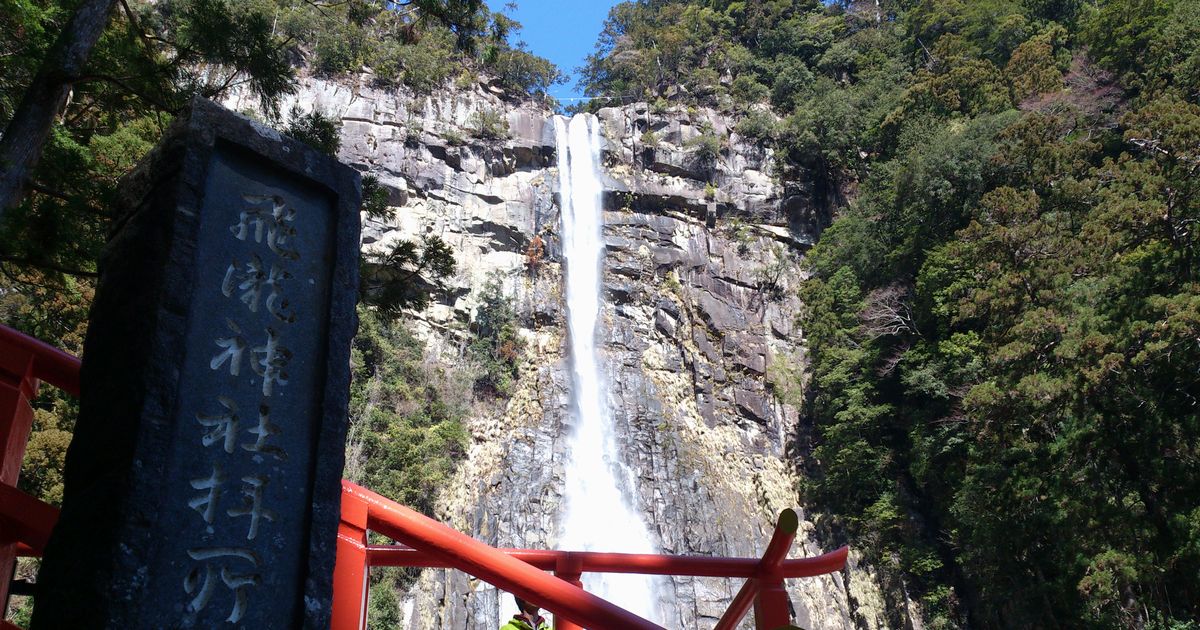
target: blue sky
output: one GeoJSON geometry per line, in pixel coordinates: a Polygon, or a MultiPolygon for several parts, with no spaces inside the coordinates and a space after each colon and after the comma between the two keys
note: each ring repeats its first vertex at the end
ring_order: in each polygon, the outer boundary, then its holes
{"type": "MultiPolygon", "coordinates": [[[[526,42],[532,52],[553,62],[565,73],[569,75],[568,83],[552,87],[549,94],[559,99],[562,105],[568,105],[578,102],[567,98],[583,96],[576,86],[579,77],[574,71],[594,49],[595,42],[610,8],[616,4],[618,0],[517,0],[517,10],[509,15],[522,24],[524,28],[513,41],[521,40],[526,42]]],[[[488,6],[495,11],[504,10],[505,0],[488,0],[488,6]]]]}

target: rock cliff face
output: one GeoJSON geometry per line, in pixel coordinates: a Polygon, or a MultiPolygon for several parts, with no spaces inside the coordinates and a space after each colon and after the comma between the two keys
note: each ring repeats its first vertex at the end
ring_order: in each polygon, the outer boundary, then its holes
{"type": "MultiPolygon", "coordinates": [[[[665,553],[758,556],[763,552],[777,514],[798,501],[791,445],[798,413],[789,403],[804,361],[793,287],[800,276],[799,259],[826,219],[810,205],[803,183],[784,186],[772,177],[772,152],[733,133],[731,120],[714,111],[676,109],[658,112],[639,104],[601,110],[606,147],[605,259],[600,348],[603,355],[623,457],[637,474],[632,491],[657,544],[665,553]],[[719,156],[704,152],[703,136],[721,139],[719,156]]],[[[364,225],[364,248],[381,247],[395,239],[437,233],[455,248],[460,272],[434,306],[413,316],[440,360],[457,361],[476,302],[474,294],[490,274],[499,274],[518,307],[526,348],[514,394],[504,408],[472,417],[470,454],[439,502],[442,517],[456,527],[497,547],[556,548],[570,422],[554,140],[551,112],[535,104],[506,102],[482,85],[429,99],[311,80],[296,97],[340,116],[343,124],[342,160],[377,175],[390,191],[391,220],[364,225]],[[542,264],[528,266],[527,251],[535,233],[547,244],[542,264]],[[481,138],[496,131],[490,120],[506,120],[505,139],[481,138]]],[[[789,582],[797,621],[804,628],[885,628],[882,599],[869,569],[854,562],[846,573],[789,582]]],[[[408,628],[496,628],[507,605],[490,586],[458,572],[428,570],[407,597],[408,628]]],[[[734,580],[675,578],[665,595],[674,603],[666,627],[711,628],[741,584],[734,580]]],[[[802,526],[792,557],[828,552],[801,508],[802,526]]]]}

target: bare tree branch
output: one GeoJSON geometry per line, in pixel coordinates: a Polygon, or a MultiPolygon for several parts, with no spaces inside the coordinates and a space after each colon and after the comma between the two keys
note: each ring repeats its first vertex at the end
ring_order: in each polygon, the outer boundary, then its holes
{"type": "Polygon", "coordinates": [[[894,336],[904,334],[919,334],[913,323],[913,314],[909,304],[910,294],[909,288],[894,284],[873,291],[867,296],[863,310],[858,314],[869,339],[873,340],[885,336],[894,336]]]}

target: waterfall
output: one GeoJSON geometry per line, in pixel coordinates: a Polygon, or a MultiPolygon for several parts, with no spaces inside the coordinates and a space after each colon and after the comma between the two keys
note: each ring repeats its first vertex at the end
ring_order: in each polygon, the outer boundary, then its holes
{"type": "MultiPolygon", "coordinates": [[[[556,115],[555,122],[561,204],[563,250],[566,263],[566,291],[572,374],[572,410],[575,428],[569,439],[570,456],[565,479],[566,510],[562,523],[561,549],[637,553],[657,553],[645,524],[633,507],[634,473],[620,459],[613,429],[613,417],[595,343],[601,302],[603,248],[599,121],[590,114],[579,114],[568,120],[556,115]]],[[[653,576],[590,573],[583,576],[586,589],[648,619],[659,620],[656,580],[653,576]]]]}

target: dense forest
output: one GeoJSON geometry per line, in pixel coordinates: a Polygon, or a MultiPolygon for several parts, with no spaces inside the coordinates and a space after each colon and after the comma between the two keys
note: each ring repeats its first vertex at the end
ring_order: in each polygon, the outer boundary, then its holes
{"type": "MultiPolygon", "coordinates": [[[[833,218],[806,258],[811,276],[802,286],[800,323],[811,360],[793,403],[803,408],[796,465],[808,480],[798,490],[836,542],[851,542],[880,570],[895,611],[915,600],[928,627],[1200,628],[1200,263],[1196,231],[1200,225],[1200,3],[1189,0],[644,0],[616,5],[582,74],[590,108],[635,102],[713,106],[738,117],[735,133],[770,145],[778,157],[777,179],[804,189],[833,218]]],[[[490,78],[515,98],[539,97],[563,77],[555,67],[512,41],[521,25],[475,0],[117,0],[89,59],[70,84],[21,194],[0,208],[0,321],[78,354],[118,178],[146,153],[193,94],[217,98],[236,88],[256,93],[271,123],[331,152],[337,147],[337,124],[317,111],[279,111],[299,74],[354,77],[423,93],[490,78]]],[[[351,476],[429,512],[431,495],[465,448],[461,420],[470,404],[502,396],[513,371],[513,310],[493,286],[463,370],[447,372],[425,364],[420,341],[388,314],[424,303],[429,287],[454,270],[452,251],[435,240],[406,243],[376,261],[368,279],[422,277],[421,283],[368,286],[355,358],[351,476]]],[[[19,118],[21,100],[82,0],[0,0],[0,128],[19,118]]],[[[22,487],[53,502],[62,496],[58,469],[70,435],[74,401],[49,396],[40,401],[22,487]]],[[[372,614],[380,621],[395,620],[396,601],[381,598],[372,614]]],[[[704,137],[716,158],[728,138],[704,137]]],[[[368,201],[383,203],[367,182],[368,201]]]]}
{"type": "Polygon", "coordinates": [[[585,86],[601,105],[616,99],[677,99],[745,112],[737,132],[771,142],[786,165],[780,177],[810,182],[816,202],[837,205],[836,217],[809,254],[802,326],[813,359],[803,403],[807,500],[833,515],[844,536],[883,567],[893,591],[919,600],[929,627],[1195,627],[1200,608],[1200,295],[1197,229],[1200,212],[1200,4],[1186,0],[891,0],[836,3],[648,0],[616,6],[586,69],[585,86]]]}

